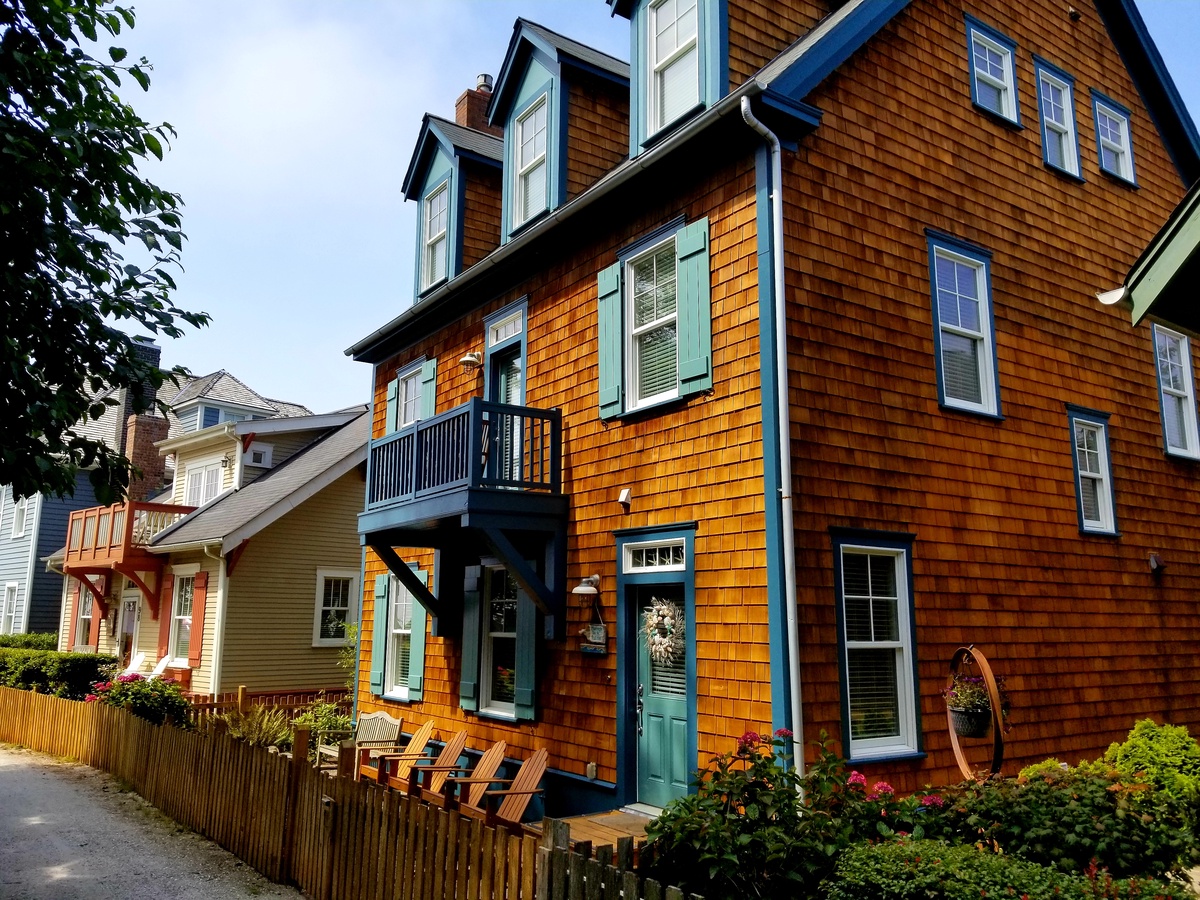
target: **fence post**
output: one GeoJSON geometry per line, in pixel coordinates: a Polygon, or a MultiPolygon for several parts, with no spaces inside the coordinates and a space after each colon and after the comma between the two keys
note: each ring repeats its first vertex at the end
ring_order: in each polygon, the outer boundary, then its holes
{"type": "Polygon", "coordinates": [[[288,772],[285,801],[283,831],[281,848],[280,879],[285,883],[294,883],[292,872],[296,827],[298,817],[296,808],[299,796],[299,786],[304,770],[308,764],[308,750],[310,729],[306,727],[299,727],[294,731],[292,750],[292,757],[288,772]]]}
{"type": "Polygon", "coordinates": [[[237,693],[237,706],[239,714],[244,715],[248,714],[247,693],[247,689],[246,685],[239,685],[237,693]]]}
{"type": "Polygon", "coordinates": [[[566,900],[567,856],[570,844],[570,827],[565,821],[549,818],[543,819],[541,844],[537,852],[536,881],[535,888],[536,900],[566,900]]]}
{"type": "Polygon", "coordinates": [[[340,778],[352,778],[357,779],[357,759],[356,744],[353,738],[340,741],[338,752],[337,775],[340,778]]]}

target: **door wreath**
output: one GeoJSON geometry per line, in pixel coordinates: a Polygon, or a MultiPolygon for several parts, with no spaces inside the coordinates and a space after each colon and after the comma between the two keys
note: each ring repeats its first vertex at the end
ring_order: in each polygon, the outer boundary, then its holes
{"type": "Polygon", "coordinates": [[[680,606],[673,601],[666,599],[651,598],[649,606],[644,609],[642,619],[642,632],[652,663],[661,666],[670,666],[683,656],[684,648],[684,614],[680,606]]]}

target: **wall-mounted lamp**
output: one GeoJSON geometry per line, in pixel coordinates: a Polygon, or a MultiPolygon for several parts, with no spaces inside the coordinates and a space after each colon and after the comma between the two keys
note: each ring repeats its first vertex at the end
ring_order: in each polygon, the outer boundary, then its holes
{"type": "Polygon", "coordinates": [[[598,574],[584,577],[578,585],[571,591],[575,595],[580,595],[585,597],[598,595],[598,585],[601,577],[598,574]]]}
{"type": "Polygon", "coordinates": [[[233,460],[231,455],[227,455],[222,457],[221,462],[221,468],[228,468],[232,464],[233,460]]]}
{"type": "Polygon", "coordinates": [[[629,488],[622,488],[619,494],[618,503],[623,507],[625,512],[629,512],[632,498],[631,489],[629,488]]]}
{"type": "Polygon", "coordinates": [[[459,361],[464,371],[469,374],[473,373],[482,366],[482,354],[478,351],[469,351],[459,361]]]}
{"type": "Polygon", "coordinates": [[[1153,575],[1157,576],[1161,574],[1167,566],[1162,556],[1157,553],[1149,553],[1149,566],[1153,575]]]}

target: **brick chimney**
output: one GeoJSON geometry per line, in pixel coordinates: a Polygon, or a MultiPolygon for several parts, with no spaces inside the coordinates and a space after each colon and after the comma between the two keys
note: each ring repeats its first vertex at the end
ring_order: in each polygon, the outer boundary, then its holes
{"type": "Polygon", "coordinates": [[[165,475],[165,459],[153,444],[167,437],[169,421],[160,415],[145,414],[128,416],[126,432],[126,454],[131,461],[142,473],[140,478],[131,478],[128,495],[130,500],[143,500],[155,493],[163,486],[165,475]]]}
{"type": "Polygon", "coordinates": [[[456,121],[458,125],[482,131],[498,137],[503,136],[503,128],[487,124],[486,111],[492,96],[492,79],[490,75],[482,74],[478,76],[477,87],[473,90],[464,91],[456,102],[456,121]]]}
{"type": "MultiPolygon", "coordinates": [[[[131,457],[132,446],[129,442],[128,425],[124,434],[120,433],[120,422],[127,422],[133,414],[134,388],[126,388],[121,391],[120,397],[121,407],[118,421],[117,450],[131,457]]],[[[160,365],[161,349],[151,338],[140,336],[132,336],[134,346],[132,354],[140,360],[156,368],[160,365]]],[[[142,382],[137,388],[144,398],[154,399],[154,386],[148,382],[142,382]]]]}

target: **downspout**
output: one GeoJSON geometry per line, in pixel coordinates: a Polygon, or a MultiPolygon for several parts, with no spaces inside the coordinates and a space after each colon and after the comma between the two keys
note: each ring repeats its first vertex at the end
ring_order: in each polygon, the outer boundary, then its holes
{"type": "MultiPolygon", "coordinates": [[[[218,562],[217,604],[216,604],[211,666],[210,692],[214,697],[219,694],[221,668],[228,588],[225,558],[219,554],[214,557],[209,548],[218,545],[204,545],[204,555],[218,562]]],[[[203,641],[203,633],[199,638],[203,641]]]]}
{"type": "Polygon", "coordinates": [[[772,227],[773,289],[775,309],[775,320],[778,440],[781,491],[779,500],[782,532],[787,637],[794,758],[799,775],[804,775],[804,738],[795,565],[795,539],[793,511],[790,433],[790,407],[788,391],[787,323],[785,290],[781,145],[776,135],[752,114],[749,96],[742,96],[740,106],[743,120],[769,144],[771,157],[771,185],[769,195],[772,208],[772,227]]]}

